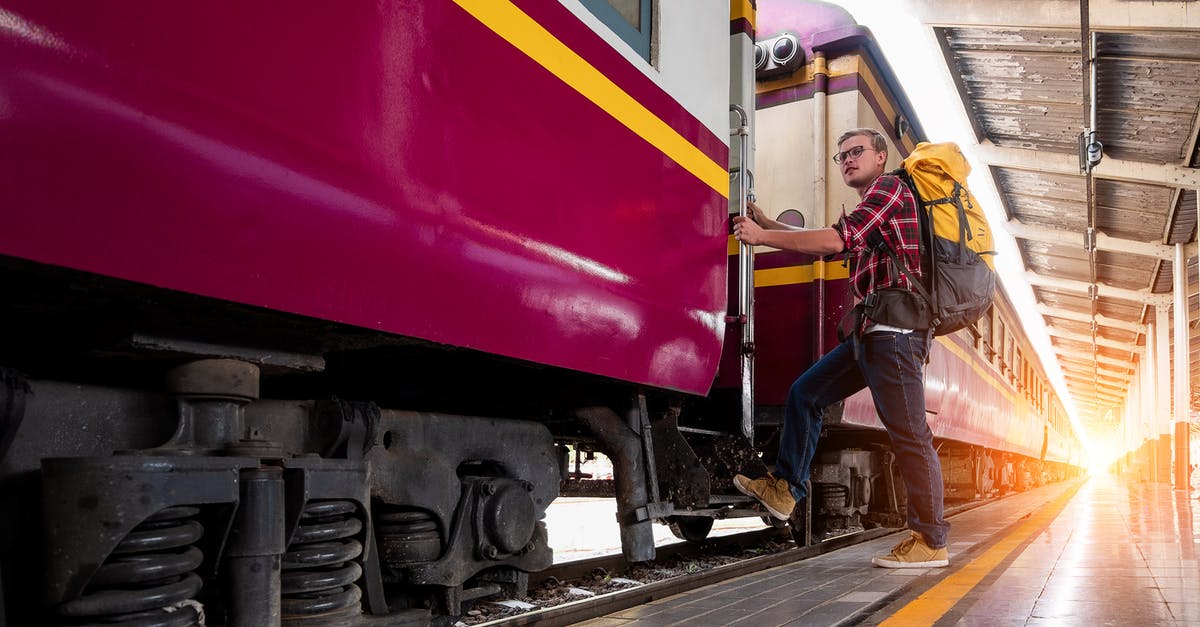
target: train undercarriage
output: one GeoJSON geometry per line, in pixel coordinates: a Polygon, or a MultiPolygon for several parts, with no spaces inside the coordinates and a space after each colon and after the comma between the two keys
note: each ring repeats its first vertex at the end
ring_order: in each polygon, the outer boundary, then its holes
{"type": "MultiPolygon", "coordinates": [[[[600,404],[538,421],[385,409],[368,401],[266,399],[260,395],[260,366],[242,359],[194,359],[168,370],[163,392],[31,379],[4,370],[3,422],[5,435],[3,585],[11,620],[73,624],[120,620],[143,624],[194,625],[202,612],[209,624],[424,624],[448,621],[474,600],[498,594],[523,595],[528,576],[553,562],[542,515],[557,495],[577,490],[564,441],[600,451],[612,459],[623,554],[632,562],[654,559],[653,523],[666,523],[686,541],[703,541],[715,519],[756,515],[779,526],[729,484],[734,473],[757,475],[767,471],[764,461],[745,439],[714,430],[679,425],[680,408],[634,392],[623,414],[600,404]],[[44,562],[35,544],[20,539],[44,537],[44,562]],[[39,597],[44,605],[13,602],[39,597]]],[[[812,469],[811,523],[794,535],[802,545],[872,526],[903,526],[904,491],[881,432],[828,427],[812,469]]],[[[1048,477],[1036,462],[949,442],[939,446],[949,499],[969,500],[1040,483],[1048,477]]]]}
{"type": "MultiPolygon", "coordinates": [[[[716,519],[765,514],[730,485],[733,474],[762,475],[770,442],[751,443],[735,434],[721,404],[461,351],[425,346],[316,321],[247,308],[64,272],[31,274],[15,263],[1,274],[15,290],[4,311],[0,375],[0,613],[12,624],[83,624],[124,619],[135,624],[195,625],[202,611],[208,624],[354,625],[452,622],[472,601],[496,594],[520,595],[530,573],[550,566],[552,555],[541,518],[556,496],[579,489],[566,444],[599,451],[612,458],[623,552],[632,562],[654,558],[653,524],[666,523],[685,540],[703,541],[716,519]]],[[[881,432],[830,427],[813,469],[812,525],[802,544],[865,526],[902,524],[903,493],[881,432]]],[[[1032,462],[948,442],[940,449],[950,498],[966,498],[1034,484],[1054,473],[1032,462]]]]}

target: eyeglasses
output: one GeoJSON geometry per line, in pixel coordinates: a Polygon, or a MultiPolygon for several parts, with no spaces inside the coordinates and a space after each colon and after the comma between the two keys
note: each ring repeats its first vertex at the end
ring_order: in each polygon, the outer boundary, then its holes
{"type": "Polygon", "coordinates": [[[856,146],[844,151],[837,153],[832,157],[835,164],[840,164],[848,158],[858,159],[865,150],[870,150],[875,151],[875,149],[864,146],[856,146]]]}

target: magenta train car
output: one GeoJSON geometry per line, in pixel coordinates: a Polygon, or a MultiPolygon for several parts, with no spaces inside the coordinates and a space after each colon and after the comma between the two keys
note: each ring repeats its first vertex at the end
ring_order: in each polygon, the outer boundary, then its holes
{"type": "Polygon", "coordinates": [[[567,9],[555,2],[420,2],[338,8],[337,17],[283,3],[191,5],[107,1],[73,6],[14,1],[4,3],[3,56],[6,227],[0,231],[0,254],[13,258],[696,394],[707,393],[720,352],[725,302],[723,255],[713,246],[726,235],[727,130],[706,127],[714,118],[725,124],[727,62],[712,72],[712,84],[688,86],[720,96],[688,109],[567,9]],[[660,254],[665,232],[674,256],[660,254]]]}
{"type": "MultiPolygon", "coordinates": [[[[641,455],[626,441],[644,439],[681,396],[704,398],[716,377],[726,326],[731,80],[749,81],[753,12],[742,4],[587,0],[450,0],[346,4],[333,10],[315,3],[1,0],[0,136],[3,140],[0,337],[1,623],[196,622],[202,611],[210,624],[398,624],[456,617],[474,598],[523,594],[527,575],[552,563],[542,514],[561,489],[568,443],[641,455]]],[[[652,520],[670,516],[672,506],[626,465],[619,487],[627,551],[643,560],[653,556],[652,520]]]]}
{"type": "MultiPolygon", "coordinates": [[[[855,193],[845,186],[831,161],[839,134],[853,127],[872,127],[884,133],[890,146],[889,168],[895,168],[925,135],[895,75],[870,34],[839,8],[794,0],[779,0],[759,5],[756,38],[760,48],[756,116],[756,191],[760,205],[776,213],[785,209],[809,226],[827,226],[858,203],[855,193]],[[805,58],[799,69],[789,70],[790,61],[779,56],[792,51],[805,58]]],[[[947,499],[968,499],[1064,478],[1081,464],[1079,442],[1029,342],[1025,339],[1006,295],[1001,291],[992,310],[973,327],[936,339],[927,370],[927,409],[944,471],[947,499]]],[[[763,248],[755,253],[756,426],[761,436],[782,422],[782,406],[793,378],[836,343],[836,324],[851,304],[847,267],[840,259],[821,259],[763,248]]],[[[812,474],[815,533],[840,533],[873,524],[903,524],[903,485],[890,462],[889,443],[866,389],[828,411],[812,474]]],[[[731,382],[738,370],[728,353],[722,363],[720,383],[731,382]]],[[[775,444],[768,443],[763,452],[771,455],[775,444]]]]}

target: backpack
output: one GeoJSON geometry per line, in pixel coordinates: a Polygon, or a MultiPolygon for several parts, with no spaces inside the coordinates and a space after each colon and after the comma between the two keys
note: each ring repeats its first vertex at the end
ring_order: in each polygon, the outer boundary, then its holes
{"type": "Polygon", "coordinates": [[[920,142],[903,163],[903,167],[891,173],[899,178],[909,187],[919,205],[922,267],[926,270],[924,281],[916,280],[881,237],[869,238],[877,248],[886,252],[895,266],[903,272],[928,306],[930,321],[928,328],[937,336],[948,334],[970,325],[980,318],[992,304],[995,291],[994,255],[992,234],[982,209],[964,183],[972,169],[956,144],[920,142]]]}

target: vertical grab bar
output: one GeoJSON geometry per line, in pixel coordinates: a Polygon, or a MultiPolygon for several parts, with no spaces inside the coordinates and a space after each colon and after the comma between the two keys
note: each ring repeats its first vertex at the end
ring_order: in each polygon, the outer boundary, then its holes
{"type": "MultiPolygon", "coordinates": [[[[742,327],[740,351],[741,369],[741,386],[742,434],[749,440],[753,440],[753,424],[754,402],[753,392],[754,372],[754,318],[753,314],[754,274],[753,247],[742,242],[739,246],[738,267],[738,321],[742,327]]],[[[739,216],[747,217],[747,203],[750,192],[748,182],[749,119],[745,109],[733,103],[729,109],[739,116],[739,126],[731,131],[731,135],[737,135],[739,143],[738,186],[739,216]]]]}

